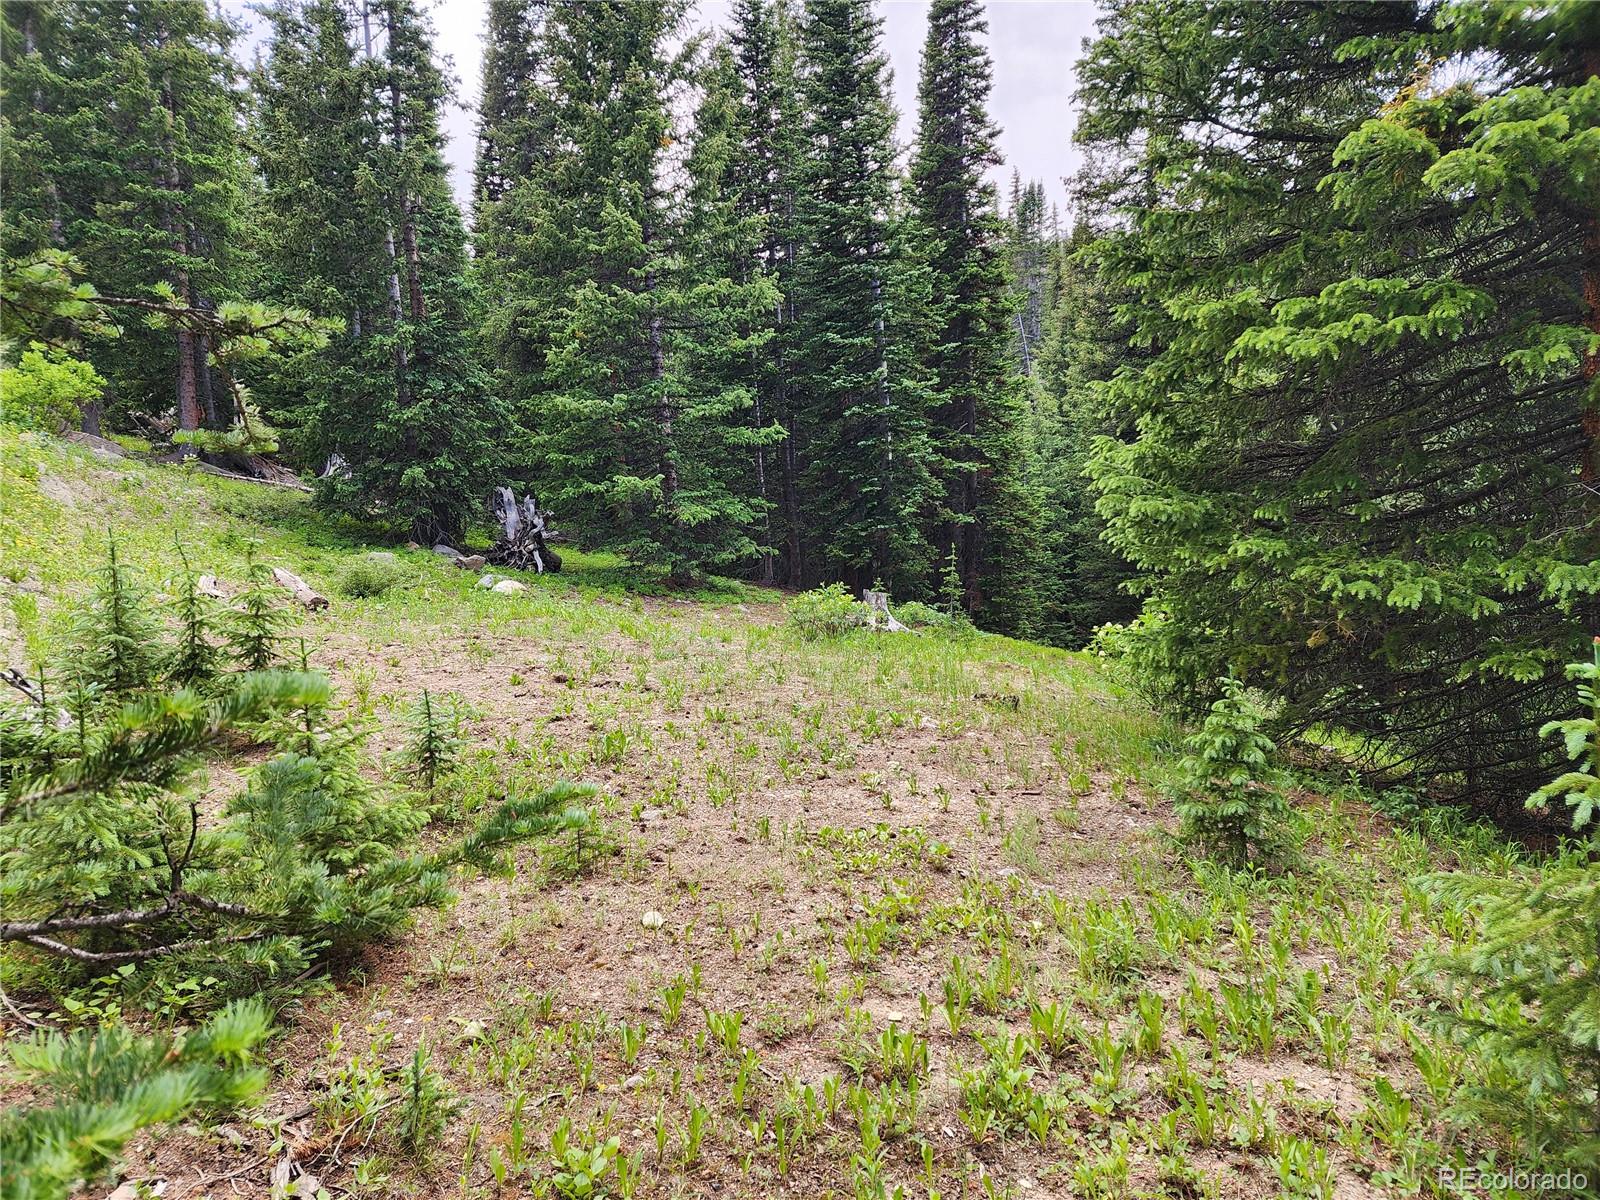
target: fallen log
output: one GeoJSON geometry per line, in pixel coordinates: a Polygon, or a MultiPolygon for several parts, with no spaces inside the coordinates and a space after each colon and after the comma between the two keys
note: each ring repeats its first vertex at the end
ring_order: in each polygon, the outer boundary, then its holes
{"type": "Polygon", "coordinates": [[[511,487],[498,487],[495,491],[492,509],[496,522],[501,526],[501,535],[486,557],[490,564],[524,570],[531,568],[540,573],[560,571],[561,557],[547,546],[547,538],[554,535],[548,530],[548,514],[540,510],[533,494],[529,493],[519,501],[511,487]]]}
{"type": "Polygon", "coordinates": [[[230,471],[205,461],[196,459],[186,460],[193,469],[221,478],[294,490],[306,493],[313,492],[312,488],[298,481],[291,481],[279,478],[269,478],[230,471]]]}
{"type": "Polygon", "coordinates": [[[303,579],[281,567],[272,568],[272,577],[281,587],[290,592],[296,601],[308,609],[314,611],[331,607],[329,600],[310,587],[303,579]]]}

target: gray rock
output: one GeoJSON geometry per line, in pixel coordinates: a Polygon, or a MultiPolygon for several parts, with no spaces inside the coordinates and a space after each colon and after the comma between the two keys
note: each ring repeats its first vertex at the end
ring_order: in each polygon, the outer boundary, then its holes
{"type": "Polygon", "coordinates": [[[445,544],[442,543],[434,545],[433,550],[435,553],[450,559],[459,559],[461,556],[460,552],[445,544]]]}
{"type": "Polygon", "coordinates": [[[382,551],[368,551],[366,557],[372,560],[391,564],[397,561],[396,555],[392,552],[382,551]]]}
{"type": "Polygon", "coordinates": [[[502,577],[492,573],[486,573],[477,581],[476,588],[488,590],[492,588],[502,577]]]}

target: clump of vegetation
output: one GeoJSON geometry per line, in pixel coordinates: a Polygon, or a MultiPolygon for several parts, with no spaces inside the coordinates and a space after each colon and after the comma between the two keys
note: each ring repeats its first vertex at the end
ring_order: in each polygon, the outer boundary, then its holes
{"type": "Polygon", "coordinates": [[[1577,1168],[1600,1162],[1600,900],[1600,821],[1600,639],[1596,639],[1594,661],[1570,665],[1586,715],[1547,723],[1542,734],[1561,736],[1574,767],[1530,795],[1528,805],[1539,810],[1561,800],[1569,807],[1576,840],[1534,874],[1497,878],[1462,872],[1430,877],[1424,882],[1435,897],[1480,913],[1480,937],[1462,948],[1439,956],[1431,964],[1455,981],[1457,1004],[1443,1014],[1444,1025],[1482,1053],[1482,1077],[1464,1086],[1456,1101],[1464,1116],[1521,1131],[1530,1158],[1577,1168]]]}
{"type": "Polygon", "coordinates": [[[393,561],[372,556],[364,556],[349,563],[340,574],[336,586],[341,595],[351,599],[371,598],[381,596],[404,581],[404,571],[393,561]]]}
{"type": "Polygon", "coordinates": [[[91,364],[59,352],[36,346],[22,352],[15,365],[0,368],[0,421],[22,428],[55,432],[62,428],[74,426],[80,418],[82,405],[99,396],[107,385],[91,364]]]}
{"type": "Polygon", "coordinates": [[[245,583],[236,607],[230,611],[225,633],[233,655],[242,669],[254,671],[266,670],[281,660],[280,649],[290,617],[283,606],[270,568],[258,559],[252,546],[247,560],[245,583]]]}
{"type": "MultiPolygon", "coordinates": [[[[228,676],[207,694],[160,675],[162,663],[180,664],[188,684],[223,665],[217,654],[198,656],[185,642],[196,635],[196,619],[183,621],[176,650],[162,646],[160,625],[114,550],[73,626],[73,653],[81,673],[72,722],[56,720],[42,682],[0,710],[0,864],[7,920],[0,922],[0,941],[13,955],[54,960],[65,977],[132,963],[150,963],[158,975],[205,968],[221,997],[299,974],[310,964],[395,931],[417,907],[437,906],[448,898],[447,871],[460,862],[491,868],[503,846],[583,823],[579,788],[563,784],[505,803],[463,841],[422,855],[409,846],[427,816],[421,805],[371,784],[362,771],[367,730],[336,708],[328,679],[314,672],[249,671],[228,676]],[[228,746],[242,729],[271,740],[278,753],[250,771],[243,789],[218,810],[199,804],[191,784],[203,753],[228,746]]],[[[423,762],[435,779],[456,749],[451,737],[435,722],[423,762]]],[[[235,642],[235,653],[258,654],[277,641],[275,633],[235,642]]],[[[275,631],[281,622],[262,608],[252,619],[258,631],[275,631]]]]}
{"type": "Polygon", "coordinates": [[[1203,726],[1185,741],[1186,754],[1178,766],[1180,782],[1175,802],[1183,839],[1233,867],[1242,867],[1281,854],[1287,847],[1287,827],[1292,812],[1282,792],[1268,779],[1275,744],[1261,729],[1266,715],[1237,679],[1226,677],[1219,681],[1223,693],[1212,705],[1203,726]]]}
{"type": "Polygon", "coordinates": [[[461,735],[462,717],[460,701],[456,695],[435,696],[424,688],[412,708],[408,721],[408,741],[399,755],[399,765],[427,794],[432,795],[441,779],[452,772],[459,766],[465,743],[461,735]]]}
{"type": "Polygon", "coordinates": [[[840,637],[854,629],[866,627],[870,619],[870,612],[866,605],[854,599],[843,584],[834,583],[805,592],[792,598],[786,606],[788,623],[803,639],[812,640],[840,637]]]}
{"type": "Polygon", "coordinates": [[[958,608],[940,608],[917,601],[908,601],[893,606],[894,616],[910,629],[930,631],[956,637],[964,637],[974,634],[976,630],[966,612],[958,608]]]}
{"type": "Polygon", "coordinates": [[[267,1036],[271,1025],[267,1008],[258,999],[231,1003],[198,1028],[173,1034],[136,1035],[120,1023],[92,1032],[41,1032],[9,1046],[10,1061],[41,1092],[41,1103],[0,1113],[0,1163],[4,1164],[5,1195],[16,1200],[51,1200],[68,1195],[82,1179],[96,1177],[139,1129],[178,1120],[196,1111],[223,1111],[247,1101],[265,1085],[267,1072],[251,1064],[252,1052],[267,1036]]]}

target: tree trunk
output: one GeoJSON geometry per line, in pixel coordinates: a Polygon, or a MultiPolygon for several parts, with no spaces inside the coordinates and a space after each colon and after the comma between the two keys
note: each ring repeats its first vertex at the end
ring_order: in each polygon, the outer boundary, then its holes
{"type": "Polygon", "coordinates": [[[417,203],[408,197],[405,202],[403,211],[402,240],[407,269],[407,279],[411,319],[415,322],[421,322],[426,318],[425,302],[420,280],[420,258],[416,220],[417,203]]]}
{"type": "MultiPolygon", "coordinates": [[[[803,587],[803,578],[800,509],[798,491],[797,428],[795,417],[791,415],[788,420],[786,437],[783,446],[783,464],[782,481],[784,518],[787,552],[786,584],[792,588],[803,587]]],[[[787,384],[783,384],[784,392],[787,395],[787,384]]]]}
{"type": "Polygon", "coordinates": [[[196,334],[193,339],[194,343],[195,373],[201,408],[204,414],[207,427],[215,429],[223,427],[216,404],[215,395],[208,359],[209,355],[209,344],[207,336],[203,334],[196,334]]]}

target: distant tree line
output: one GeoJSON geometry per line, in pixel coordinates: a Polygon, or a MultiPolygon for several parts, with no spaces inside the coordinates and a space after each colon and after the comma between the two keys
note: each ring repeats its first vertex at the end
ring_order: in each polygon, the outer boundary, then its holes
{"type": "MultiPolygon", "coordinates": [[[[1078,642],[1118,606],[1110,557],[1097,549],[1080,474],[1087,392],[1041,394],[1038,384],[1081,368],[1050,307],[1067,269],[1038,184],[1018,189],[1003,213],[989,175],[999,159],[987,106],[991,72],[978,0],[940,0],[930,8],[914,147],[898,147],[879,17],[869,0],[740,0],[726,37],[691,33],[686,0],[588,4],[494,0],[489,7],[470,236],[449,188],[439,121],[453,88],[416,0],[281,0],[265,9],[266,39],[251,70],[237,64],[236,29],[204,7],[179,1],[6,4],[7,259],[59,250],[98,292],[134,296],[160,286],[195,308],[246,300],[325,321],[329,336],[252,372],[254,414],[287,456],[318,473],[322,504],[406,527],[417,540],[460,537],[497,482],[532,487],[570,535],[687,580],[713,570],[792,587],[883,584],[903,598],[954,599],[986,628],[1078,642]],[[1076,559],[1103,567],[1086,597],[1076,559]]],[[[216,348],[186,329],[131,327],[72,339],[105,383],[92,408],[115,426],[168,409],[181,431],[229,430],[244,416],[215,380],[216,348]]]]}

